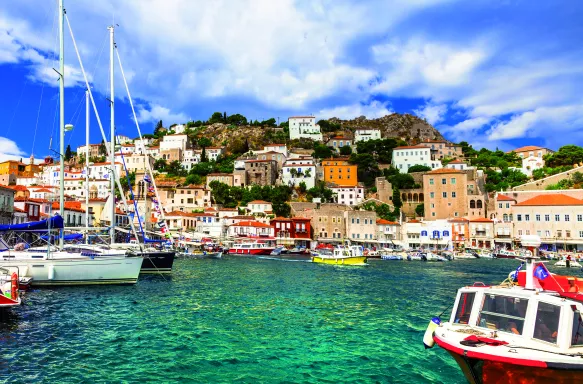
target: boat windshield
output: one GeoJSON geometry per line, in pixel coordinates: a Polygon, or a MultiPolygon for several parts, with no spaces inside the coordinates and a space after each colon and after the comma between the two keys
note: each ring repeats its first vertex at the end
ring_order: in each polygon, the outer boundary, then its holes
{"type": "Polygon", "coordinates": [[[458,304],[456,311],[455,309],[454,323],[464,324],[468,324],[474,300],[476,293],[474,292],[463,292],[460,297],[458,304]]]}
{"type": "Polygon", "coordinates": [[[573,323],[571,341],[571,346],[583,346],[583,320],[579,311],[574,311],[573,316],[573,323]]]}
{"type": "Polygon", "coordinates": [[[521,335],[523,331],[525,316],[528,303],[528,299],[498,295],[485,294],[482,306],[478,320],[478,325],[487,328],[521,335]]]}
{"type": "Polygon", "coordinates": [[[558,331],[561,307],[543,302],[539,302],[538,305],[533,338],[556,344],[558,331]]]}

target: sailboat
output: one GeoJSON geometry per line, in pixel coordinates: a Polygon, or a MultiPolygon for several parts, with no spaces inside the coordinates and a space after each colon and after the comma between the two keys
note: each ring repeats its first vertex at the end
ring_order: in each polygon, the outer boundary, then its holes
{"type": "Polygon", "coordinates": [[[60,175],[60,214],[43,221],[0,226],[0,232],[10,232],[17,233],[24,232],[49,233],[56,228],[59,232],[59,247],[49,244],[45,247],[32,248],[26,249],[26,244],[20,243],[11,248],[4,239],[0,239],[0,250],[1,254],[0,267],[17,267],[22,275],[32,277],[32,285],[75,285],[98,284],[132,284],[137,282],[143,258],[135,256],[128,257],[125,252],[111,252],[108,248],[96,249],[65,249],[63,232],[64,198],[64,135],[65,131],[64,102],[64,30],[65,12],[63,0],[59,0],[59,24],[60,52],[59,58],[60,64],[59,78],[60,108],[60,175]],[[95,257],[108,253],[108,257],[95,257]]]}

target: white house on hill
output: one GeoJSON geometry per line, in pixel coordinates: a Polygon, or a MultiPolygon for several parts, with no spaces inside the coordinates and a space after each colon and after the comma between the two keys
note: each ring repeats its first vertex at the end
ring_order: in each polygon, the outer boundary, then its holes
{"type": "Polygon", "coordinates": [[[289,134],[291,140],[295,139],[306,138],[311,139],[315,141],[322,141],[322,134],[320,128],[320,126],[316,124],[316,120],[315,116],[296,116],[294,117],[290,117],[288,121],[289,123],[289,134]]]}

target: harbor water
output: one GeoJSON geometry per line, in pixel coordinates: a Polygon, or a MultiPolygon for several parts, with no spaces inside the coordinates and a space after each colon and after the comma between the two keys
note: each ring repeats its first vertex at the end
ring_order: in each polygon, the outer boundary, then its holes
{"type": "Polygon", "coordinates": [[[465,383],[464,377],[449,355],[439,348],[424,351],[422,337],[429,320],[452,304],[456,291],[460,286],[479,281],[489,284],[501,282],[520,262],[512,260],[458,260],[446,263],[434,263],[372,260],[367,267],[340,267],[297,261],[231,257],[221,260],[177,260],[171,276],[145,276],[135,286],[110,286],[43,288],[26,293],[23,307],[5,313],[0,324],[0,382],[18,383],[143,382],[338,383],[465,383]]]}

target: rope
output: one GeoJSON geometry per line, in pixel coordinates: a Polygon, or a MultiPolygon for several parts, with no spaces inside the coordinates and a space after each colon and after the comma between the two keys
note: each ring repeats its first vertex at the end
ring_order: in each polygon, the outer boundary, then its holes
{"type": "Polygon", "coordinates": [[[41,89],[38,111],[37,112],[37,116],[34,133],[32,146],[31,153],[32,155],[34,152],[34,150],[37,132],[39,120],[40,118],[40,113],[42,105],[42,101],[43,97],[45,83],[43,82],[41,89]]]}

